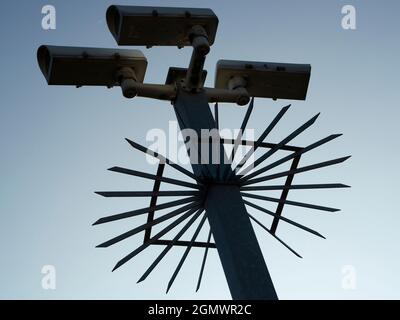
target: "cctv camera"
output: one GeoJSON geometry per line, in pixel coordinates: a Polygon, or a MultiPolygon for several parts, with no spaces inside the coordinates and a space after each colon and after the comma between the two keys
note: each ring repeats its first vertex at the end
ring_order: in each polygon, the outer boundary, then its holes
{"type": "Polygon", "coordinates": [[[217,70],[216,74],[215,87],[219,89],[228,89],[233,90],[241,87],[246,89],[250,96],[255,97],[260,97],[276,99],[282,99],[305,100],[306,98],[311,72],[311,66],[307,64],[292,64],[276,63],[254,62],[224,60],[220,60],[217,64],[217,70]]]}
{"type": "Polygon", "coordinates": [[[128,74],[130,78],[139,83],[143,82],[147,66],[147,61],[143,54],[138,50],[126,50],[72,47],[46,46],[41,46],[38,50],[37,57],[40,68],[49,85],[99,86],[103,86],[112,87],[121,85],[121,74],[124,75],[128,74]],[[131,70],[127,74],[126,70],[131,70]]]}
{"type": "MultiPolygon", "coordinates": [[[[181,47],[193,45],[193,32],[194,28],[201,27],[205,32],[209,45],[214,43],[218,25],[218,18],[211,9],[187,8],[156,7],[134,6],[116,6],[114,5],[108,8],[106,16],[109,29],[119,45],[135,45],[151,47],[152,46],[176,46],[181,47]]],[[[201,50],[209,50],[207,47],[201,50]]]]}

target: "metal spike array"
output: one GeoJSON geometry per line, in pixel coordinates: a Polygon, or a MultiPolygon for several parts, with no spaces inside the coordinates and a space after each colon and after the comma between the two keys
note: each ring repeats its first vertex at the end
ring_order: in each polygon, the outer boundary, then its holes
{"type": "MultiPolygon", "coordinates": [[[[147,214],[147,222],[99,245],[102,248],[111,246],[141,232],[145,232],[143,244],[118,262],[112,271],[119,268],[151,245],[161,245],[166,247],[141,277],[138,282],[144,281],[174,246],[185,246],[186,250],[172,275],[167,287],[168,292],[178,275],[192,248],[196,247],[205,249],[197,284],[196,291],[200,288],[210,247],[216,249],[216,244],[212,242],[212,230],[208,231],[208,236],[205,242],[198,242],[197,239],[207,219],[204,204],[207,194],[207,189],[210,184],[217,183],[235,184],[239,186],[246,206],[274,218],[270,228],[266,227],[253,215],[249,214],[250,219],[268,233],[299,258],[299,254],[276,235],[278,224],[282,221],[321,238],[326,238],[319,233],[283,216],[284,205],[288,205],[329,212],[336,212],[340,209],[288,200],[289,190],[333,189],[350,187],[341,183],[292,185],[294,175],[338,164],[345,161],[351,157],[344,157],[303,167],[299,167],[301,156],[308,152],[341,136],[340,134],[331,135],[304,148],[287,145],[288,143],[314,124],[320,114],[318,114],[294,131],[277,144],[264,142],[291,106],[284,107],[267,127],[257,141],[247,141],[242,139],[242,135],[246,128],[254,107],[254,97],[249,105],[241,127],[240,133],[236,139],[220,139],[220,143],[233,145],[229,160],[232,164],[240,145],[251,145],[252,147],[238,164],[231,174],[226,176],[218,170],[218,179],[214,181],[204,181],[189,171],[165,157],[133,141],[126,139],[133,148],[156,158],[160,161],[156,175],[124,168],[114,167],[108,170],[115,172],[154,181],[153,191],[129,191],[95,192],[100,195],[107,198],[124,197],[150,197],[150,206],[140,209],[101,218],[94,225],[102,224],[147,214]],[[191,182],[164,177],[164,171],[166,164],[195,181],[191,182]],[[280,150],[290,151],[290,154],[254,171],[252,171],[280,150]],[[268,210],[247,200],[254,199],[278,204],[275,212],[268,210]],[[289,170],[262,176],[261,175],[289,161],[293,161],[289,170]],[[188,188],[188,190],[160,191],[161,183],[165,183],[188,188]],[[259,148],[268,149],[263,155],[256,159],[252,166],[245,167],[251,157],[259,148]],[[281,191],[280,199],[248,192],[255,191],[274,191],[281,191]],[[200,219],[190,241],[180,241],[184,234],[200,219]],[[278,179],[286,178],[285,185],[257,185],[262,182],[278,179]],[[185,223],[172,240],[166,240],[162,238],[185,221],[185,223]],[[152,227],[171,220],[172,222],[155,235],[152,235],[152,227]],[[162,197],[184,197],[181,199],[159,204],[158,199],[162,197]],[[168,213],[155,218],[155,212],[167,209],[174,209],[168,213]]],[[[215,107],[215,119],[217,128],[219,128],[218,103],[215,107]]]]}

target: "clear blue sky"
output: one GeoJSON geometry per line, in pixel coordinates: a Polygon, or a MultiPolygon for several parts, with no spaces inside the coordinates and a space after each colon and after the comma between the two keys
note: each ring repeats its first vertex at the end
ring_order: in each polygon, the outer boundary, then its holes
{"type": "MultiPolygon", "coordinates": [[[[90,225],[102,216],[146,206],[147,200],[107,200],[94,195],[95,190],[139,190],[152,188],[149,182],[110,173],[105,170],[115,164],[155,173],[156,167],[150,167],[141,154],[130,149],[123,139],[128,137],[146,145],[146,132],[153,128],[166,128],[175,117],[169,104],[145,99],[124,100],[119,89],[48,87],[37,67],[36,50],[40,44],[117,47],[105,24],[105,11],[110,4],[157,5],[211,7],[220,18],[218,36],[206,63],[209,74],[207,85],[213,85],[215,64],[220,58],[301,63],[311,63],[313,70],[307,102],[293,102],[293,108],[271,137],[273,143],[320,111],[322,114],[316,125],[296,140],[296,144],[306,145],[332,133],[344,133],[343,137],[303,158],[303,165],[351,154],[353,158],[344,165],[297,177],[295,183],[341,182],[352,185],[351,190],[315,191],[297,191],[290,194],[290,199],[342,208],[339,214],[328,214],[288,207],[284,214],[319,231],[328,238],[324,241],[282,224],[278,234],[304,256],[299,260],[260,229],[255,228],[278,293],[281,299],[301,298],[308,299],[400,298],[399,222],[398,189],[400,94],[399,88],[399,1],[349,1],[287,0],[234,2],[226,0],[210,1],[63,1],[59,0],[39,1],[17,0],[2,3],[0,27],[2,45],[0,82],[1,86],[0,125],[0,298],[69,299],[150,299],[230,299],[229,293],[216,251],[211,253],[202,288],[197,295],[194,291],[202,255],[202,250],[193,250],[169,296],[165,295],[166,286],[183,249],[175,249],[146,282],[136,285],[137,280],[162,248],[150,248],[114,274],[110,271],[118,260],[139,245],[142,238],[138,236],[107,250],[95,249],[96,245],[141,223],[140,218],[95,228],[90,225]],[[346,31],[341,28],[341,7],[350,3],[357,8],[357,31],[346,31]],[[57,30],[45,31],[41,28],[41,8],[48,3],[57,8],[57,30]],[[57,272],[57,289],[53,291],[42,290],[42,265],[55,265],[57,272]],[[355,266],[357,277],[357,289],[343,290],[341,268],[346,265],[355,266]]],[[[155,48],[144,51],[149,61],[146,82],[164,83],[169,66],[186,67],[190,57],[190,49],[155,48]]],[[[259,99],[249,126],[258,134],[286,101],[275,102],[259,99]]],[[[222,127],[238,128],[245,110],[232,105],[222,105],[221,110],[222,127]]],[[[174,172],[168,171],[169,176],[178,177],[174,172]]]]}

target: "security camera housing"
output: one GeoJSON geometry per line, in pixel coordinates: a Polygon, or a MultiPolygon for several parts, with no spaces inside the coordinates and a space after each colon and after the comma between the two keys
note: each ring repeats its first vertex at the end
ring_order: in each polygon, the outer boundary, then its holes
{"type": "Polygon", "coordinates": [[[137,50],[124,50],[76,47],[48,46],[44,45],[39,48],[37,54],[38,63],[41,70],[49,85],[99,86],[104,86],[111,87],[120,85],[120,79],[118,79],[118,71],[124,68],[129,68],[133,70],[135,75],[135,81],[139,83],[143,82],[147,66],[147,60],[141,51],[137,50]]]}
{"type": "Polygon", "coordinates": [[[307,64],[294,64],[280,63],[258,62],[244,61],[224,60],[220,60],[217,64],[215,88],[222,89],[235,89],[238,87],[244,87],[251,97],[257,97],[277,99],[305,100],[307,94],[311,71],[311,65],[307,64]]]}
{"type": "Polygon", "coordinates": [[[191,33],[194,26],[202,26],[206,32],[210,46],[214,43],[218,25],[218,18],[211,9],[195,8],[152,7],[138,6],[117,6],[113,5],[108,8],[106,16],[109,29],[112,34],[119,45],[134,45],[151,47],[152,46],[174,46],[183,47],[192,45],[191,38],[191,33]]]}

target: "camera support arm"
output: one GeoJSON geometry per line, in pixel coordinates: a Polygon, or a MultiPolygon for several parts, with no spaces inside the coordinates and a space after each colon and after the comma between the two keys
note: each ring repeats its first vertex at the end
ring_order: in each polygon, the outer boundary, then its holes
{"type": "MultiPolygon", "coordinates": [[[[174,102],[176,99],[178,89],[177,85],[148,84],[137,82],[134,70],[130,68],[122,68],[117,74],[124,97],[128,98],[143,97],[174,102]]],[[[205,87],[197,89],[197,90],[206,94],[209,103],[216,102],[223,102],[236,103],[242,106],[247,104],[250,98],[245,88],[240,86],[232,89],[218,89],[205,87]]]]}
{"type": "Polygon", "coordinates": [[[246,81],[242,78],[235,77],[230,81],[228,89],[207,88],[202,86],[202,76],[206,57],[210,51],[210,46],[206,30],[201,25],[194,25],[189,34],[189,38],[193,47],[192,55],[188,70],[186,75],[186,79],[181,83],[161,85],[157,84],[146,84],[137,82],[135,72],[132,68],[126,67],[119,70],[117,74],[118,81],[120,84],[124,97],[129,98],[133,98],[137,96],[152,98],[174,102],[177,94],[177,87],[181,86],[183,90],[194,93],[199,92],[203,92],[207,97],[209,102],[223,102],[236,103],[242,106],[248,104],[250,97],[246,89],[246,81]]]}

